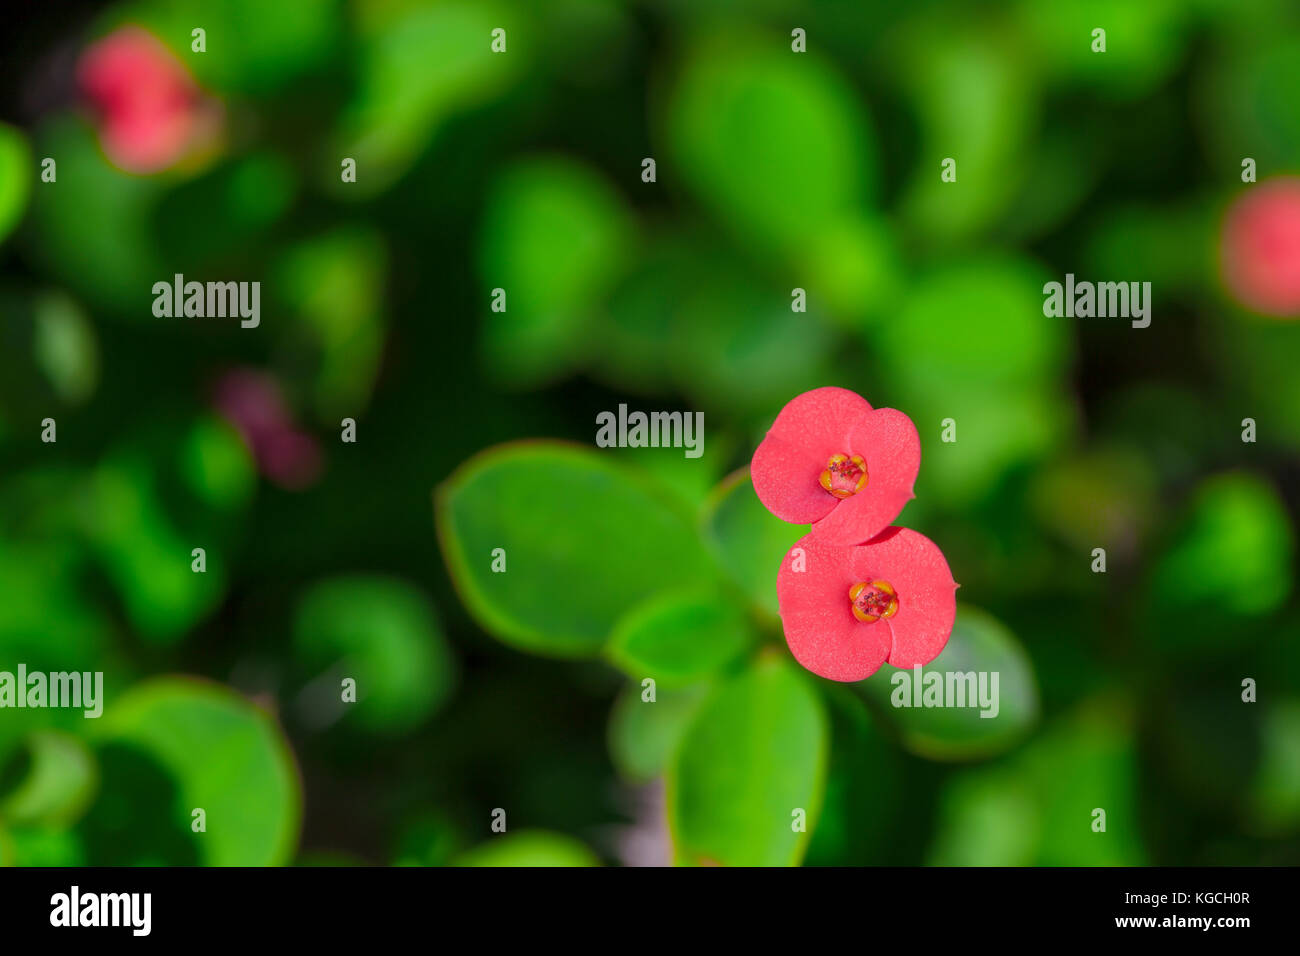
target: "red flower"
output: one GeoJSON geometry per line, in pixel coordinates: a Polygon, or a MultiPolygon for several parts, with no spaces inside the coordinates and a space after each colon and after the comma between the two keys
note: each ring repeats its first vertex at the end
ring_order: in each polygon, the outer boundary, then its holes
{"type": "Polygon", "coordinates": [[[88,48],[78,64],[79,83],[102,117],[101,144],[111,161],[124,170],[139,173],[153,172],[171,166],[211,130],[210,113],[185,66],[155,37],[140,27],[123,27],[88,48]]]}
{"type": "Polygon", "coordinates": [[[1235,297],[1250,309],[1269,315],[1291,317],[1300,314],[1300,179],[1284,178],[1254,186],[1234,204],[1225,220],[1222,245],[1223,272],[1225,281],[1235,297]]]}
{"type": "Polygon", "coordinates": [[[915,427],[907,415],[893,409],[875,409],[856,393],[837,387],[823,387],[798,395],[783,408],[752,458],[751,475],[755,492],[768,510],[784,521],[812,525],[812,536],[827,543],[850,545],[867,541],[890,525],[911,498],[920,463],[920,441],[915,427]]]}
{"type": "Polygon", "coordinates": [[[798,541],[784,559],[777,580],[778,601],[786,640],[794,657],[808,670],[829,679],[846,682],[869,678],[884,662],[904,669],[932,661],[945,647],[955,620],[955,583],[941,550],[925,536],[905,528],[892,527],[863,546],[828,545],[814,532],[798,541]]]}

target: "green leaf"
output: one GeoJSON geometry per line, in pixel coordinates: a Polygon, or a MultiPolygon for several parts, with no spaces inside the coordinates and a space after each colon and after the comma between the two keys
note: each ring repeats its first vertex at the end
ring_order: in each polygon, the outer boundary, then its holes
{"type": "Polygon", "coordinates": [[[396,731],[408,729],[425,720],[449,695],[455,679],[455,663],[430,602],[421,591],[398,579],[359,575],[325,580],[308,591],[298,606],[294,624],[295,649],[299,658],[314,669],[332,668],[357,681],[357,703],[344,709],[349,719],[372,731],[396,731]]]}
{"type": "Polygon", "coordinates": [[[634,683],[625,688],[616,699],[609,723],[609,743],[612,759],[619,773],[630,781],[640,783],[649,782],[664,773],[699,708],[708,694],[709,686],[703,683],[680,689],[656,689],[654,700],[645,700],[641,683],[634,683]]]}
{"type": "Polygon", "coordinates": [[[162,766],[177,787],[169,812],[171,825],[190,830],[192,809],[201,808],[206,812],[206,832],[191,834],[202,864],[216,866],[249,866],[282,865],[292,858],[297,843],[302,810],[299,776],[289,745],[275,721],[257,706],[223,686],[188,678],[164,677],[138,684],[107,708],[95,731],[100,745],[124,745],[162,766]]]}
{"type": "Polygon", "coordinates": [[[665,493],[633,471],[596,452],[577,446],[538,441],[499,446],[470,459],[437,492],[435,506],[439,535],[449,570],[466,606],[485,629],[520,649],[556,656],[590,656],[599,652],[617,621],[631,608],[662,589],[707,583],[713,571],[693,528],[665,493]],[[504,549],[505,572],[492,571],[495,549],[504,549]]]}
{"type": "Polygon", "coordinates": [[[705,537],[726,572],[756,606],[766,611],[773,621],[778,615],[775,581],[782,560],[794,543],[808,531],[806,527],[787,523],[772,515],[761,503],[754,492],[747,467],[732,474],[719,485],[706,506],[704,518],[705,537]]]}
{"type": "Polygon", "coordinates": [[[165,0],[144,0],[110,8],[110,23],[119,20],[149,27],[195,74],[200,83],[208,88],[265,96],[303,74],[321,68],[337,49],[344,21],[343,11],[339,4],[317,0],[281,0],[271,7],[254,0],[231,0],[204,10],[204,15],[197,20],[185,6],[165,0]],[[200,55],[191,53],[191,29],[201,25],[206,32],[206,51],[200,55]],[[247,25],[255,20],[259,29],[249,30],[247,25]]]}
{"type": "Polygon", "coordinates": [[[1280,835],[1300,828],[1300,699],[1288,698],[1271,705],[1263,704],[1262,751],[1258,769],[1252,781],[1248,801],[1250,826],[1269,835],[1280,835]]]}
{"type": "Polygon", "coordinates": [[[40,260],[50,274],[81,294],[82,299],[133,317],[139,321],[157,322],[150,309],[148,289],[167,274],[161,263],[152,222],[153,209],[162,189],[160,178],[129,175],[110,166],[87,125],[62,116],[41,129],[37,142],[40,153],[57,159],[58,181],[33,193],[32,220],[40,260]]]}
{"type": "Polygon", "coordinates": [[[464,833],[448,815],[436,810],[425,810],[403,826],[393,851],[393,866],[446,866],[463,847],[464,833]]]}
{"type": "Polygon", "coordinates": [[[827,681],[817,686],[826,705],[831,727],[831,745],[825,797],[807,852],[806,865],[872,865],[905,861],[906,842],[899,840],[896,832],[902,806],[901,769],[898,751],[872,723],[864,702],[847,686],[827,681]]]}
{"type": "Polygon", "coordinates": [[[63,293],[53,292],[41,295],[34,304],[35,339],[33,344],[35,359],[61,399],[72,404],[84,402],[96,388],[99,375],[99,350],[93,326],[84,312],[75,301],[63,293]]]}
{"type": "Polygon", "coordinates": [[[187,540],[160,504],[159,480],[146,460],[134,451],[103,462],[95,472],[85,516],[89,534],[104,570],[119,590],[131,623],[145,639],[158,643],[170,643],[181,639],[186,632],[217,606],[225,589],[225,575],[220,556],[210,543],[187,540]],[[206,572],[192,571],[192,549],[206,547],[206,572]]]}
{"type": "Polygon", "coordinates": [[[1041,833],[1039,802],[1030,783],[1014,772],[994,767],[957,774],[946,783],[940,797],[937,822],[927,864],[940,866],[1028,866],[1034,862],[1041,833]]]}
{"type": "Polygon", "coordinates": [[[1240,644],[1242,622],[1267,615],[1282,605],[1291,589],[1294,557],[1294,537],[1287,511],[1275,489],[1266,480],[1244,472],[1233,472],[1209,478],[1197,488],[1166,550],[1158,557],[1151,575],[1148,613],[1159,643],[1169,649],[1236,650],[1240,644]]]}
{"type": "Polygon", "coordinates": [[[856,686],[883,711],[897,728],[905,748],[920,756],[945,760],[984,757],[1004,751],[1022,739],[1038,719],[1039,699],[1031,661],[1011,632],[990,614],[961,603],[949,643],[934,661],[921,667],[919,684],[916,669],[900,670],[887,667],[856,686]],[[941,688],[938,699],[947,706],[924,706],[926,689],[941,688]],[[954,705],[964,699],[966,706],[954,705]]]}
{"type": "Polygon", "coordinates": [[[453,865],[479,867],[592,867],[601,865],[599,859],[582,843],[566,835],[536,830],[525,830],[491,839],[464,853],[454,861],[453,865]]]}
{"type": "MultiPolygon", "coordinates": [[[[366,3],[358,12],[358,92],[344,114],[331,156],[355,158],[359,169],[356,183],[342,185],[339,191],[350,198],[367,198],[393,184],[450,117],[497,94],[517,71],[527,54],[513,44],[505,55],[494,55],[490,49],[492,29],[514,19],[486,0],[450,0],[430,7],[405,3],[366,3]]],[[[336,158],[331,178],[335,187],[341,186],[336,158]]]]}
{"type": "Polygon", "coordinates": [[[920,392],[939,384],[951,387],[987,383],[1007,385],[1041,384],[1057,380],[1070,352],[1069,323],[1043,314],[1043,287],[1046,277],[1040,268],[1015,258],[988,257],[945,266],[922,277],[906,300],[906,307],[896,321],[881,324],[868,343],[887,359],[892,378],[920,392]]]}
{"type": "MultiPolygon", "coordinates": [[[[176,186],[163,195],[153,215],[153,226],[160,248],[167,250],[168,262],[187,263],[230,261],[232,257],[257,251],[267,232],[291,207],[298,188],[295,171],[283,157],[265,150],[217,165],[193,179],[176,186]],[[195,221],[202,221],[205,228],[195,229],[195,221]]],[[[207,57],[193,57],[201,61],[207,57]]]]}
{"type": "Polygon", "coordinates": [[[25,212],[32,182],[37,173],[26,139],[18,129],[0,123],[0,241],[4,240],[16,226],[25,212]]]}
{"type": "Polygon", "coordinates": [[[897,405],[911,415],[923,437],[924,461],[915,490],[922,504],[943,504],[950,508],[967,508],[992,493],[1008,473],[1019,467],[1034,464],[1066,445],[1077,427],[1075,410],[1058,385],[1031,386],[976,382],[961,386],[937,378],[927,386],[915,381],[899,390],[897,405]],[[955,442],[937,441],[950,417],[955,423],[955,442]]]}
{"type": "Polygon", "coordinates": [[[0,827],[0,866],[9,865],[21,867],[82,867],[87,864],[85,853],[80,841],[74,832],[52,827],[16,827],[8,833],[12,859],[6,859],[5,844],[6,833],[0,827]]]}
{"type": "Polygon", "coordinates": [[[484,215],[480,254],[480,271],[487,290],[500,288],[506,293],[506,311],[485,310],[487,319],[485,347],[491,367],[509,382],[538,380],[577,363],[590,339],[588,321],[628,264],[635,226],[622,198],[596,173],[568,159],[543,158],[524,161],[507,169],[493,189],[484,215]]]}
{"type": "Polygon", "coordinates": [[[1137,794],[1139,761],[1132,724],[1123,707],[1111,702],[1088,708],[1037,738],[1024,754],[1023,764],[1037,796],[1042,827],[1040,843],[1035,863],[1045,866],[1143,866],[1147,861],[1140,834],[1142,830],[1137,794]],[[1093,814],[1098,808],[1106,812],[1106,832],[1093,832],[1093,814]]]}
{"type": "Polygon", "coordinates": [[[1018,5],[1019,28],[1034,47],[1031,56],[1053,76],[1086,86],[1118,99],[1132,99],[1149,93],[1177,67],[1187,41],[1186,15],[1190,5],[1174,0],[1148,0],[1140,5],[1120,0],[1061,0],[1050,5],[1021,0],[1018,5]],[[1099,26],[1106,29],[1106,52],[1094,52],[1092,31],[1099,26]]]}
{"type": "Polygon", "coordinates": [[[666,779],[668,818],[678,861],[688,864],[756,865],[797,865],[803,856],[822,801],[827,763],[828,725],[820,702],[804,677],[788,660],[773,654],[760,659],[750,670],[720,685],[695,717],[666,779]],[[804,811],[807,832],[796,832],[797,811],[804,811]]]}
{"type": "MultiPolygon", "coordinates": [[[[743,239],[795,255],[807,244],[862,211],[865,200],[874,190],[876,154],[859,98],[832,66],[814,54],[792,56],[780,45],[728,31],[690,49],[669,101],[664,125],[676,168],[674,172],[743,239]]],[[[660,167],[661,178],[670,171],[660,167]]]]}
{"type": "Polygon", "coordinates": [[[292,246],[276,265],[278,292],[304,320],[316,347],[318,357],[313,386],[316,411],[320,420],[335,426],[341,416],[356,417],[368,403],[380,365],[386,329],[383,313],[383,289],[387,268],[387,251],[380,235],[368,229],[344,227],[292,246]]]}
{"type": "Polygon", "coordinates": [[[191,426],[178,453],[178,468],[186,483],[197,499],[221,511],[234,510],[247,502],[255,490],[257,482],[256,466],[251,453],[236,428],[226,420],[212,414],[200,418],[191,426]]]}
{"type": "Polygon", "coordinates": [[[1131,723],[1121,704],[1102,700],[1062,720],[1011,759],[997,765],[964,771],[949,778],[940,794],[938,822],[927,862],[939,865],[986,866],[1136,866],[1147,862],[1141,840],[1136,791],[1138,762],[1131,723]],[[1095,810],[1105,811],[1105,832],[1094,830],[1095,810]]]}
{"type": "Polygon", "coordinates": [[[681,389],[708,407],[719,407],[737,413],[750,413],[782,405],[790,396],[825,383],[825,361],[834,338],[818,315],[822,310],[814,301],[808,313],[792,312],[790,291],[765,286],[759,276],[716,255],[709,258],[709,269],[674,304],[674,324],[671,344],[672,367],[681,389]]]}
{"type": "Polygon", "coordinates": [[[1030,149],[1029,139],[1038,110],[1038,89],[1013,38],[996,27],[970,22],[953,25],[949,11],[942,11],[943,25],[922,19],[913,20],[911,32],[894,49],[899,74],[908,85],[922,131],[921,158],[903,203],[904,214],[916,231],[928,239],[960,239],[976,234],[1009,206],[1021,180],[1003,174],[1030,149]],[[940,176],[945,158],[956,159],[956,182],[945,182],[940,176]]]}
{"type": "Polygon", "coordinates": [[[737,659],[753,641],[753,634],[742,612],[717,594],[691,590],[661,594],[632,609],[615,627],[607,649],[611,661],[636,681],[650,678],[667,687],[686,685],[715,674],[737,659]]]}
{"type": "Polygon", "coordinates": [[[0,817],[11,823],[25,826],[40,825],[64,826],[78,818],[91,799],[96,785],[96,769],[93,757],[81,739],[56,731],[37,731],[28,738],[27,747],[30,761],[25,775],[17,787],[0,800],[0,817]]]}

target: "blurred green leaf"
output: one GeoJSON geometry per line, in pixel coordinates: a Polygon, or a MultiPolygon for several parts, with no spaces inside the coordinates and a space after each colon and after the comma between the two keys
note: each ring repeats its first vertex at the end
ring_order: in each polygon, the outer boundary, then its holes
{"type": "Polygon", "coordinates": [[[60,398],[72,404],[82,403],[93,393],[99,378],[99,351],[96,337],[89,319],[75,301],[65,294],[54,292],[38,297],[35,307],[35,335],[34,348],[36,360],[60,398]]]}
{"type": "Polygon", "coordinates": [[[132,453],[105,462],[96,469],[86,510],[87,528],[103,569],[120,591],[129,619],[142,636],[153,642],[169,643],[181,638],[191,627],[215,608],[225,590],[225,572],[221,557],[210,541],[186,540],[162,508],[157,491],[157,477],[143,459],[132,453]],[[192,550],[197,547],[204,547],[206,572],[192,571],[192,550]]]}
{"type": "Polygon", "coordinates": [[[1070,321],[1044,315],[1043,285],[1048,279],[1042,268],[1019,259],[998,256],[964,261],[938,268],[919,278],[898,320],[885,323],[871,333],[868,343],[883,357],[892,379],[918,390],[939,385],[951,391],[980,382],[1010,385],[1041,384],[1058,380],[1070,352],[1070,321]]]}
{"type": "Polygon", "coordinates": [[[1061,721],[1012,758],[994,766],[963,771],[949,778],[940,797],[940,814],[928,862],[939,865],[1141,866],[1147,861],[1140,839],[1136,786],[1138,759],[1130,721],[1115,700],[1094,704],[1061,721]],[[1095,810],[1105,811],[1105,832],[1094,830],[1095,810]]]}
{"type": "Polygon", "coordinates": [[[0,866],[9,865],[23,867],[81,867],[86,865],[84,849],[75,833],[54,827],[16,827],[8,833],[13,858],[6,861],[4,847],[6,833],[0,824],[0,866]]]}
{"type": "Polygon", "coordinates": [[[447,816],[437,811],[423,812],[403,829],[393,854],[395,866],[447,866],[462,845],[464,838],[463,831],[447,816]]]}
{"type": "Polygon", "coordinates": [[[637,603],[665,588],[704,583],[712,575],[709,562],[692,527],[659,489],[635,472],[583,447],[541,441],[499,446],[482,453],[463,465],[437,492],[436,509],[439,534],[448,568],[464,601],[481,625],[504,641],[525,650],[559,656],[589,656],[601,650],[616,621],[637,603]],[[492,572],[495,549],[505,549],[506,572],[492,572]]]}
{"type": "Polygon", "coordinates": [[[904,390],[896,404],[911,416],[918,427],[924,451],[922,468],[915,488],[922,507],[941,503],[949,507],[965,509],[989,495],[1012,469],[1038,462],[1068,443],[1077,426],[1076,412],[1058,386],[1047,387],[973,383],[965,386],[937,381],[927,388],[914,385],[904,390]],[[946,418],[954,421],[956,441],[941,441],[946,418]]]}
{"type": "Polygon", "coordinates": [[[1159,511],[1158,482],[1143,449],[1124,446],[1091,449],[1080,455],[1050,463],[1036,472],[1030,494],[1032,508],[1040,523],[1055,532],[1067,543],[1085,553],[1098,546],[1106,546],[1108,554],[1136,552],[1159,511]]]}
{"type": "Polygon", "coordinates": [[[1283,445],[1291,450],[1300,449],[1300,377],[1293,372],[1300,363],[1300,330],[1295,323],[1230,314],[1219,317],[1202,332],[1203,347],[1215,356],[1216,365],[1231,382],[1234,392],[1242,396],[1236,408],[1224,409],[1224,422],[1231,430],[1201,436],[1199,445],[1210,444],[1213,436],[1239,439],[1242,420],[1247,417],[1255,419],[1259,446],[1283,445]]]}
{"type": "Polygon", "coordinates": [[[635,680],[650,678],[667,687],[685,685],[713,675],[737,659],[752,642],[753,634],[742,612],[719,595],[698,590],[662,593],[630,610],[616,625],[607,647],[609,659],[635,680]]]}
{"type": "Polygon", "coordinates": [[[672,366],[682,390],[710,406],[747,414],[787,400],[793,395],[825,383],[825,359],[833,341],[825,322],[818,319],[821,309],[814,300],[806,314],[791,311],[791,291],[767,288],[759,278],[719,255],[708,258],[709,270],[674,305],[675,319],[671,344],[672,366]]]}
{"type": "Polygon", "coordinates": [[[914,28],[893,50],[896,72],[909,87],[924,134],[919,161],[903,205],[904,214],[916,231],[927,238],[955,239],[970,236],[1004,210],[1014,197],[1018,178],[1006,176],[1006,170],[1021,163],[1039,112],[1038,89],[1007,32],[944,11],[914,22],[914,28]],[[945,158],[956,160],[956,182],[945,182],[941,177],[945,158]]]}
{"type": "MultiPolygon", "coordinates": [[[[517,71],[528,53],[515,44],[503,56],[491,53],[491,31],[503,23],[517,22],[496,4],[482,0],[448,0],[433,6],[371,0],[359,5],[359,81],[356,96],[345,111],[331,156],[355,158],[358,170],[356,182],[340,188],[341,194],[364,199],[388,187],[402,175],[447,119],[460,110],[480,104],[500,91],[517,71]]],[[[333,185],[339,186],[337,159],[330,174],[333,185]]]]}
{"type": "Polygon", "coordinates": [[[16,788],[0,798],[0,818],[20,826],[64,826],[76,820],[93,797],[97,776],[93,757],[83,742],[74,736],[56,731],[37,731],[27,739],[29,762],[26,773],[16,788]]]}
{"type": "Polygon", "coordinates": [[[479,253],[480,273],[487,290],[501,288],[506,294],[506,311],[493,311],[485,305],[485,347],[490,367],[506,381],[527,384],[569,368],[585,356],[591,333],[590,323],[599,304],[626,266],[634,238],[634,222],[623,200],[598,174],[570,160],[550,157],[524,160],[506,169],[491,192],[483,219],[479,253]]]}
{"type": "Polygon", "coordinates": [[[98,742],[124,744],[161,763],[178,785],[172,820],[190,831],[192,809],[201,808],[206,812],[206,831],[192,834],[202,863],[213,866],[252,866],[283,865],[291,859],[297,845],[302,809],[300,784],[294,759],[283,733],[270,715],[222,685],[187,678],[163,677],[140,683],[111,704],[95,728],[98,742]]]}
{"type": "Polygon", "coordinates": [[[1029,782],[1015,773],[997,769],[981,769],[962,773],[950,778],[941,795],[933,842],[927,864],[940,866],[1032,866],[1041,834],[1041,815],[1038,801],[1029,782]]]}
{"type": "Polygon", "coordinates": [[[601,865],[597,857],[582,843],[566,835],[536,830],[526,830],[515,833],[505,834],[482,843],[458,857],[452,864],[458,866],[491,867],[589,867],[601,865]]]}
{"type": "MultiPolygon", "coordinates": [[[[30,670],[56,671],[92,669],[103,662],[106,650],[111,646],[111,628],[96,607],[87,599],[80,582],[85,563],[83,555],[74,547],[51,542],[23,544],[0,540],[0,578],[5,584],[4,600],[0,602],[0,661],[11,663],[25,662],[30,670]]],[[[0,737],[17,716],[11,711],[0,725],[0,737]]]]}
{"type": "Polygon", "coordinates": [[[277,291],[305,321],[317,355],[313,391],[319,419],[335,427],[341,416],[355,417],[367,406],[379,368],[386,333],[382,297],[387,268],[387,253],[381,236],[371,229],[346,226],[290,247],[275,267],[277,291]]]}
{"type": "Polygon", "coordinates": [[[1044,866],[1133,866],[1147,863],[1142,843],[1137,789],[1139,757],[1132,727],[1122,705],[1113,702],[1088,709],[1037,738],[1024,754],[1024,765],[1039,799],[1042,837],[1035,862],[1044,866]],[[1093,832],[1093,814],[1096,809],[1106,810],[1106,832],[1093,832]]]}
{"type": "Polygon", "coordinates": [[[767,612],[773,621],[778,615],[775,581],[782,560],[794,543],[807,532],[806,526],[792,525],[778,519],[765,508],[754,493],[748,471],[745,467],[725,479],[715,490],[706,508],[704,522],[706,540],[715,553],[721,566],[756,606],[767,612]]]}
{"type": "Polygon", "coordinates": [[[1300,826],[1300,699],[1288,698],[1275,703],[1255,705],[1263,709],[1262,753],[1259,768],[1252,782],[1248,803],[1247,823],[1252,829],[1273,835],[1294,831],[1300,826]]]}
{"type": "Polygon", "coordinates": [[[112,168],[98,148],[91,130],[77,119],[58,118],[42,128],[37,138],[37,151],[57,160],[57,182],[34,191],[32,217],[40,260],[49,273],[80,293],[83,300],[154,323],[149,292],[153,283],[167,275],[159,257],[152,229],[152,213],[162,188],[160,180],[130,175],[112,168]]]}
{"type": "Polygon", "coordinates": [[[703,683],[681,689],[657,688],[654,701],[643,699],[644,689],[639,681],[626,686],[616,699],[609,723],[609,745],[613,762],[621,775],[632,782],[645,783],[663,774],[672,759],[692,720],[708,694],[709,686],[703,683]]]}
{"type": "Polygon", "coordinates": [[[429,600],[420,590],[398,579],[375,576],[358,575],[328,579],[313,586],[300,601],[294,621],[295,654],[307,666],[317,669],[331,668],[357,681],[357,703],[345,709],[350,719],[370,730],[392,732],[410,729],[426,719],[448,697],[455,680],[455,662],[429,600]]]}
{"type": "Polygon", "coordinates": [[[1059,0],[1049,6],[1021,0],[1017,7],[1020,22],[1034,48],[1036,65],[1064,82],[1087,85],[1098,92],[1122,99],[1133,99],[1149,92],[1176,68],[1187,42],[1186,4],[1175,0],[1149,0],[1138,5],[1120,0],[1059,0]],[[1105,52],[1093,52],[1093,30],[1100,27],[1106,30],[1105,52]]]}
{"type": "Polygon", "coordinates": [[[0,243],[4,240],[20,221],[25,211],[32,182],[38,173],[25,137],[18,129],[0,123],[0,243]]]}
{"type": "MultiPolygon", "coordinates": [[[[784,43],[773,43],[732,30],[691,47],[672,90],[664,119],[665,134],[677,169],[671,173],[686,180],[700,201],[710,207],[740,238],[779,252],[793,253],[858,214],[875,191],[876,152],[859,96],[830,63],[811,53],[793,57],[784,43]]],[[[659,176],[667,179],[671,171],[661,166],[659,176]]]]}
{"type": "Polygon", "coordinates": [[[1039,716],[1039,698],[1032,665],[1022,646],[1005,626],[982,610],[960,603],[953,632],[944,650],[933,662],[920,668],[920,683],[916,678],[916,669],[904,670],[886,668],[856,686],[895,724],[906,749],[930,759],[958,760],[984,757],[1005,751],[1025,737],[1039,716]],[[965,700],[966,706],[955,706],[955,699],[940,698],[947,706],[923,706],[931,675],[937,675],[947,694],[947,684],[965,700]],[[988,695],[988,705],[980,697],[982,676],[988,695]],[[960,676],[974,673],[974,684],[960,676]]]}
{"type": "Polygon", "coordinates": [[[1266,480],[1245,472],[1231,472],[1207,479],[1196,489],[1169,542],[1156,561],[1150,575],[1148,609],[1157,642],[1167,648],[1229,651],[1240,647],[1242,622],[1265,615],[1279,608],[1291,590],[1293,577],[1294,537],[1287,512],[1275,489],[1266,480]]]}
{"type": "Polygon", "coordinates": [[[288,161],[276,153],[263,151],[222,163],[175,187],[162,196],[153,214],[153,228],[159,244],[179,272],[186,263],[215,261],[224,262],[252,248],[291,207],[297,191],[296,174],[288,161]],[[195,228],[196,222],[202,222],[203,228],[195,228]]]}
{"type": "Polygon", "coordinates": [[[896,748],[873,726],[864,703],[846,686],[824,681],[818,688],[826,705],[832,731],[825,798],[808,849],[805,865],[859,866],[881,864],[907,858],[910,849],[897,833],[903,790],[900,779],[902,769],[896,748]]]}
{"type": "Polygon", "coordinates": [[[202,16],[196,16],[193,7],[170,0],[143,0],[139,2],[114,5],[106,16],[106,26],[121,22],[145,25],[193,70],[199,83],[223,91],[234,91],[263,96],[326,62],[340,40],[345,10],[340,0],[279,0],[272,6],[256,0],[227,0],[220,4],[202,7],[202,16]],[[201,26],[206,32],[205,52],[201,55],[191,54],[192,30],[201,26]],[[255,22],[258,29],[248,29],[255,22]]]}
{"type": "MultiPolygon", "coordinates": [[[[1243,157],[1255,158],[1262,177],[1266,171],[1294,170],[1300,150],[1300,118],[1293,107],[1300,93],[1300,78],[1293,67],[1300,52],[1300,36],[1292,29],[1278,29],[1274,23],[1248,31],[1242,41],[1219,52],[1198,75],[1199,127],[1224,169],[1239,177],[1243,157]],[[1242,143],[1251,144],[1248,150],[1242,150],[1242,143]]],[[[1234,4],[1228,21],[1241,21],[1246,4],[1234,4]]],[[[1271,20],[1281,13],[1280,9],[1264,15],[1271,20]]]]}
{"type": "Polygon", "coordinates": [[[1088,275],[1141,278],[1172,297],[1177,294],[1202,295],[1215,286],[1216,272],[1209,267],[1217,254],[1219,226],[1216,210],[1203,200],[1192,200],[1176,207],[1169,202],[1114,206],[1102,213],[1085,246],[1088,275]]]}
{"type": "Polygon", "coordinates": [[[200,501],[222,510],[232,510],[246,503],[256,489],[257,479],[256,466],[251,454],[239,433],[229,422],[214,415],[199,418],[190,429],[179,452],[179,468],[189,488],[200,501]]]}
{"type": "Polygon", "coordinates": [[[668,817],[678,862],[694,865],[797,865],[802,859],[819,812],[825,784],[829,730],[823,708],[804,677],[786,660],[773,654],[760,659],[750,670],[721,684],[697,714],[673,762],[667,780],[668,817]],[[796,832],[797,811],[804,811],[807,832],[796,832]]]}
{"type": "Polygon", "coordinates": [[[826,310],[828,319],[850,330],[857,329],[868,316],[874,321],[894,310],[903,287],[903,254],[892,224],[881,218],[865,218],[842,220],[816,236],[811,236],[795,267],[800,275],[808,276],[806,290],[815,303],[826,310]]]}

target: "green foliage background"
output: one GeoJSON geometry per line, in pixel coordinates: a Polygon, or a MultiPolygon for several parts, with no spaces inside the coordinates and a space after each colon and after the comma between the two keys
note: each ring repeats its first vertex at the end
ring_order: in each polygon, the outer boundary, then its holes
{"type": "Polygon", "coordinates": [[[1027,0],[1012,3],[678,0],[395,0],[147,1],[31,10],[0,45],[0,669],[104,671],[104,718],[57,710],[0,710],[0,862],[12,864],[980,864],[1272,864],[1300,862],[1300,612],[1293,589],[1300,443],[1300,327],[1246,313],[1221,287],[1216,262],[1222,211],[1242,191],[1241,158],[1257,159],[1261,180],[1298,171],[1300,11],[1284,0],[1027,0]],[[957,630],[933,668],[1000,672],[1001,714],[891,708],[888,668],[858,686],[832,685],[797,668],[781,641],[774,586],[779,558],[802,531],[773,519],[757,503],[743,466],[777,410],[799,390],[837,383],[913,416],[924,442],[918,495],[899,520],[940,542],[962,587],[957,630]],[[125,23],[153,31],[223,109],[218,145],[152,176],[125,173],[107,160],[73,77],[80,50],[125,23]],[[320,479],[296,491],[272,483],[211,399],[215,381],[238,366],[270,372],[324,457],[320,479]],[[262,281],[262,325],[152,317],[150,286],[173,275],[262,281]],[[1064,275],[1154,283],[1153,324],[1044,318],[1041,286],[1064,275]],[[595,449],[595,415],[619,406],[703,411],[706,451],[595,449]],[[359,703],[337,703],[340,677],[358,679],[359,703]],[[357,444],[338,441],[340,418],[357,419],[357,444]],[[57,158],[58,183],[40,182],[39,159],[57,158]],[[340,183],[341,158],[357,159],[357,183],[340,183]],[[58,443],[40,442],[42,418],[57,418],[58,443]],[[939,181],[943,158],[957,159],[958,182],[939,181]],[[808,313],[790,311],[793,287],[807,290],[808,313]],[[790,52],[793,28],[807,30],[808,53],[790,52]],[[189,52],[194,26],[207,30],[207,52],[189,52]],[[508,573],[490,572],[493,548],[506,549],[508,573]],[[1258,681],[1258,703],[1241,702],[1242,679],[1258,681]],[[209,570],[192,574],[190,549],[202,546],[209,570]],[[507,30],[508,53],[490,53],[495,27],[507,30]],[[1107,28],[1107,53],[1089,50],[1096,26],[1107,28]],[[641,181],[642,158],[657,159],[657,182],[641,181]],[[508,311],[490,310],[492,289],[507,289],[508,311]],[[1090,571],[1095,547],[1107,549],[1107,573],[1090,571]],[[950,416],[959,441],[938,441],[950,416]]]}

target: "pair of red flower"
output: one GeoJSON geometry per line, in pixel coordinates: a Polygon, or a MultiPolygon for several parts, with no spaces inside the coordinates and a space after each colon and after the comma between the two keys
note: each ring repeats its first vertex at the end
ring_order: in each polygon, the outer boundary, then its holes
{"type": "Polygon", "coordinates": [[[903,669],[931,662],[945,647],[955,619],[955,583],[941,550],[928,538],[909,529],[889,526],[911,498],[920,463],[920,440],[908,416],[893,409],[873,409],[865,399],[845,388],[823,387],[797,396],[784,407],[752,458],[751,475],[754,488],[764,507],[783,520],[813,527],[785,556],[777,580],[778,599],[786,640],[795,658],[810,671],[836,681],[859,681],[871,675],[885,662],[903,669]]]}

